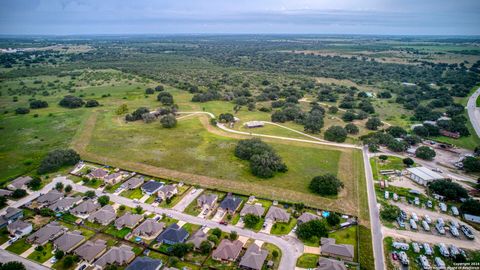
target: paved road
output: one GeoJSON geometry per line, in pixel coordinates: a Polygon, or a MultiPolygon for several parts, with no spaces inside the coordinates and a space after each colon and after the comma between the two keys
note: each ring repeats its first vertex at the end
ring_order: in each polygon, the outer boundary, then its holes
{"type": "Polygon", "coordinates": [[[20,262],[24,264],[27,270],[49,270],[50,268],[41,265],[37,263],[33,262],[18,255],[7,251],[2,249],[0,249],[0,262],[5,263],[5,262],[16,261],[20,262]]]}
{"type": "MultiPolygon", "coordinates": [[[[227,232],[236,231],[238,235],[274,244],[280,248],[282,252],[282,256],[279,269],[284,270],[290,270],[295,268],[297,259],[303,252],[303,244],[298,239],[288,236],[279,237],[267,234],[254,232],[249,230],[243,229],[230,225],[225,226],[211,220],[208,220],[182,213],[171,209],[166,209],[152,206],[152,205],[144,203],[134,203],[133,200],[120,196],[112,194],[109,194],[110,200],[118,204],[124,205],[133,208],[139,205],[146,211],[157,214],[165,214],[182,221],[200,225],[204,225],[210,228],[220,227],[222,230],[227,232]]],[[[91,190],[95,191],[98,196],[104,195],[101,191],[73,183],[73,182],[65,177],[57,177],[49,184],[53,185],[58,182],[62,182],[65,185],[70,184],[75,191],[84,192],[91,190]]]]}
{"type": "Polygon", "coordinates": [[[193,191],[189,191],[172,209],[176,210],[177,211],[182,212],[199,196],[204,190],[200,188],[198,189],[191,189],[193,190],[197,190],[192,194],[191,192],[193,191]]]}
{"type": "Polygon", "coordinates": [[[476,108],[476,101],[478,97],[480,94],[480,86],[470,97],[467,104],[467,109],[469,118],[476,132],[478,137],[480,137],[480,108],[476,108]]]}
{"type": "Polygon", "coordinates": [[[370,164],[369,160],[368,147],[364,145],[363,151],[363,155],[367,187],[368,201],[372,235],[373,246],[373,250],[375,262],[375,269],[386,269],[384,262],[383,237],[381,229],[382,227],[379,216],[379,210],[377,204],[375,191],[374,186],[374,181],[370,164]]]}

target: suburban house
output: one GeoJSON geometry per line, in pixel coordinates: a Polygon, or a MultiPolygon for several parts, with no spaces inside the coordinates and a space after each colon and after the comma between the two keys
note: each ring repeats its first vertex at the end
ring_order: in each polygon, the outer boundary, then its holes
{"type": "Polygon", "coordinates": [[[48,208],[56,212],[64,212],[69,210],[73,207],[80,201],[81,201],[81,197],[77,196],[78,197],[66,197],[60,200],[58,200],[49,206],[48,208]]]}
{"type": "Polygon", "coordinates": [[[174,223],[162,232],[157,238],[157,242],[173,245],[179,243],[184,243],[189,236],[189,234],[184,228],[180,227],[175,223],[174,223]]]}
{"type": "Polygon", "coordinates": [[[52,223],[47,224],[28,237],[26,238],[27,242],[39,245],[43,245],[52,240],[63,234],[68,229],[62,226],[57,222],[50,222],[52,223]]]}
{"type": "Polygon", "coordinates": [[[219,245],[212,253],[212,257],[214,260],[223,261],[235,261],[238,257],[242,249],[243,245],[242,241],[236,240],[232,241],[227,239],[223,239],[219,245]]]}
{"type": "Polygon", "coordinates": [[[218,209],[231,213],[235,213],[240,206],[243,200],[239,197],[228,194],[220,204],[218,209]]]}
{"type": "Polygon", "coordinates": [[[320,258],[318,264],[318,266],[317,270],[347,270],[347,269],[343,261],[341,261],[325,258],[320,258]]]}
{"type": "Polygon", "coordinates": [[[97,211],[93,213],[88,217],[88,221],[92,222],[96,222],[101,224],[103,225],[107,225],[113,221],[116,217],[116,213],[114,208],[110,205],[105,205],[105,206],[101,208],[97,211]]]}
{"type": "Polygon", "coordinates": [[[406,171],[406,176],[408,177],[419,184],[425,186],[432,181],[444,179],[445,177],[425,167],[414,167],[412,168],[407,168],[406,171]]]}
{"type": "Polygon", "coordinates": [[[155,259],[148,257],[138,257],[124,270],[160,270],[163,265],[163,264],[162,260],[155,259]]]}
{"type": "Polygon", "coordinates": [[[154,180],[150,180],[142,185],[141,188],[142,192],[150,196],[158,192],[159,190],[163,185],[163,183],[154,180]]]}
{"type": "Polygon", "coordinates": [[[321,254],[327,256],[336,258],[348,261],[353,261],[354,255],[354,249],[352,245],[346,244],[336,244],[336,240],[332,238],[323,238],[322,236],[321,241],[321,254]]]}
{"type": "Polygon", "coordinates": [[[89,199],[82,202],[70,211],[71,214],[81,216],[85,216],[90,214],[96,211],[100,208],[100,204],[90,199],[89,199]]]}
{"type": "Polygon", "coordinates": [[[165,185],[160,188],[158,192],[158,197],[162,199],[163,200],[169,199],[171,198],[178,193],[178,190],[176,186],[171,184],[169,185],[165,185]]]}
{"type": "Polygon", "coordinates": [[[151,238],[155,238],[162,231],[166,224],[157,222],[153,219],[147,219],[142,223],[141,223],[138,227],[134,229],[132,233],[137,236],[146,238],[150,239],[151,238]]]}
{"type": "Polygon", "coordinates": [[[105,183],[112,185],[114,185],[118,183],[122,180],[123,176],[121,173],[113,173],[108,175],[103,178],[105,183]]]}
{"type": "Polygon", "coordinates": [[[86,177],[91,180],[92,179],[103,179],[108,175],[108,171],[102,168],[96,168],[96,169],[92,171],[88,174],[87,173],[86,177]]]}
{"type": "Polygon", "coordinates": [[[0,197],[6,196],[5,197],[11,196],[10,195],[14,192],[10,190],[0,189],[0,197]]]}
{"type": "Polygon", "coordinates": [[[320,219],[320,217],[319,216],[308,212],[304,212],[297,220],[297,224],[301,224],[304,223],[311,221],[311,220],[320,219]]]}
{"type": "Polygon", "coordinates": [[[201,244],[203,241],[207,241],[208,236],[207,235],[204,231],[200,229],[193,234],[187,242],[187,243],[191,243],[193,244],[195,249],[199,249],[201,244]]]}
{"type": "Polygon", "coordinates": [[[265,217],[266,220],[269,220],[275,222],[283,222],[288,223],[290,219],[290,215],[285,209],[275,206],[271,206],[265,217]]]}
{"type": "Polygon", "coordinates": [[[245,204],[243,208],[240,212],[240,216],[242,216],[242,217],[248,214],[251,214],[260,217],[264,215],[265,209],[261,204],[245,204]]]}
{"type": "Polygon", "coordinates": [[[55,249],[60,250],[66,253],[70,252],[71,251],[77,247],[82,243],[85,241],[85,237],[81,234],[81,231],[73,231],[71,232],[67,232],[62,235],[56,239],[53,242],[55,249]]]}
{"type": "Polygon", "coordinates": [[[17,220],[7,225],[7,229],[10,235],[22,237],[22,236],[30,234],[32,232],[33,228],[31,223],[25,222],[21,220],[17,220]]]}
{"type": "Polygon", "coordinates": [[[244,269],[253,270],[261,270],[268,255],[268,251],[264,249],[262,249],[257,245],[254,243],[249,246],[241,260],[239,266],[244,269]]]}
{"type": "Polygon", "coordinates": [[[63,193],[56,190],[52,190],[44,194],[37,198],[37,203],[42,206],[46,206],[52,204],[56,202],[60,199],[63,198],[64,194],[63,193]]]}
{"type": "Polygon", "coordinates": [[[121,186],[124,188],[129,190],[138,188],[139,187],[144,183],[144,178],[140,176],[136,177],[133,177],[124,182],[121,186]]]}
{"type": "Polygon", "coordinates": [[[94,264],[95,265],[101,268],[103,268],[108,265],[115,265],[119,266],[126,265],[132,261],[135,257],[135,253],[132,251],[132,247],[123,244],[119,247],[115,247],[117,246],[112,247],[97,260],[94,264]]]}
{"type": "Polygon", "coordinates": [[[27,184],[31,182],[31,180],[34,180],[29,176],[22,176],[20,177],[19,177],[10,182],[7,186],[8,189],[13,191],[19,189],[27,189],[27,184]]]}
{"type": "Polygon", "coordinates": [[[203,209],[209,209],[207,210],[213,209],[218,199],[218,196],[215,194],[201,194],[197,199],[197,206],[203,209]]]}
{"type": "Polygon", "coordinates": [[[143,216],[138,214],[133,214],[128,212],[126,213],[117,219],[115,221],[115,227],[119,230],[123,228],[124,227],[132,228],[136,226],[143,218],[143,216]]]}
{"type": "Polygon", "coordinates": [[[89,241],[86,242],[75,250],[74,253],[84,260],[90,263],[97,258],[106,250],[107,246],[105,241],[101,239],[97,239],[95,242],[89,241]]]}
{"type": "Polygon", "coordinates": [[[0,216],[0,228],[5,226],[23,217],[23,210],[17,208],[11,207],[7,207],[6,211],[4,215],[0,216]]]}

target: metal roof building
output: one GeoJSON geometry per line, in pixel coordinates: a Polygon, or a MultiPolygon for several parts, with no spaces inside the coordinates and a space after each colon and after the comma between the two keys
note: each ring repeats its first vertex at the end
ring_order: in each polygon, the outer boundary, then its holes
{"type": "Polygon", "coordinates": [[[426,186],[428,183],[437,180],[444,179],[445,177],[425,167],[415,167],[413,168],[407,168],[406,171],[407,171],[406,175],[411,179],[419,184],[426,186]]]}

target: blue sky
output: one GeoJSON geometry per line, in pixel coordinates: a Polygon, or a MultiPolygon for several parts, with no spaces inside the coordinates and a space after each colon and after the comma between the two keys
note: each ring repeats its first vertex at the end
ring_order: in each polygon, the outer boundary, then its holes
{"type": "Polygon", "coordinates": [[[83,34],[163,34],[186,33],[288,33],[337,34],[375,34],[454,35],[480,35],[480,0],[336,0],[247,0],[111,0],[1,0],[0,5],[0,34],[45,34],[60,35],[83,34]]]}

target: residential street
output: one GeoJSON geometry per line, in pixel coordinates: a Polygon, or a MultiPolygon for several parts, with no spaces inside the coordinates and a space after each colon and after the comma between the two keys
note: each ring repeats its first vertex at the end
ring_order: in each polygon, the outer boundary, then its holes
{"type": "Polygon", "coordinates": [[[376,196],[374,188],[374,181],[370,164],[369,160],[368,147],[364,145],[363,150],[363,157],[364,161],[365,173],[367,184],[367,189],[370,218],[372,238],[373,244],[373,250],[375,261],[375,269],[386,269],[384,262],[383,239],[382,232],[381,230],[382,226],[380,222],[379,214],[379,210],[377,205],[376,196]]]}
{"type": "Polygon", "coordinates": [[[477,99],[480,94],[480,86],[470,97],[468,101],[467,106],[468,115],[473,127],[476,132],[477,136],[479,136],[480,138],[480,108],[476,108],[476,101],[477,99]]]}
{"type": "Polygon", "coordinates": [[[24,264],[27,270],[47,270],[51,268],[49,268],[39,264],[31,261],[20,256],[2,249],[0,249],[0,262],[18,261],[24,264]]]}
{"type": "Polygon", "coordinates": [[[196,191],[192,194],[191,191],[182,198],[172,209],[176,210],[177,211],[182,212],[191,204],[189,203],[193,202],[204,190],[200,188],[198,189],[191,189],[196,191]]]}

